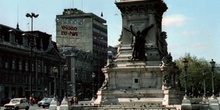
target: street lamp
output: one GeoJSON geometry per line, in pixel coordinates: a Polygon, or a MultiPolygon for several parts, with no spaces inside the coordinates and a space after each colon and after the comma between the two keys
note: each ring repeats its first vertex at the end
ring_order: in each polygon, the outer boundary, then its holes
{"type": "Polygon", "coordinates": [[[215,92],[214,89],[214,81],[215,75],[214,74],[215,62],[212,58],[210,62],[211,66],[212,78],[212,97],[214,98],[215,97],[214,92],[215,92]]]}
{"type": "Polygon", "coordinates": [[[54,79],[54,98],[56,95],[56,75],[58,72],[58,68],[57,67],[53,67],[54,79]]]}
{"type": "Polygon", "coordinates": [[[94,83],[95,75],[94,71],[92,74],[93,86],[93,93],[92,94],[94,95],[92,95],[94,99],[95,92],[94,87],[95,89],[94,85],[95,87],[94,83]]]}
{"type": "Polygon", "coordinates": [[[33,18],[37,18],[39,15],[40,14],[36,14],[32,12],[33,13],[28,13],[27,12],[26,17],[30,17],[31,19],[31,31],[33,31],[33,18]]]}
{"type": "MultiPolygon", "coordinates": [[[[30,46],[31,50],[29,51],[31,51],[30,60],[30,97],[32,94],[32,59],[33,55],[34,41],[33,35],[31,35],[30,38],[30,46]]],[[[32,13],[28,13],[27,12],[26,17],[30,17],[31,19],[31,33],[33,30],[33,18],[36,18],[40,15],[38,14],[32,13]]]]}
{"type": "Polygon", "coordinates": [[[183,62],[184,66],[185,75],[184,73],[185,84],[184,87],[185,85],[185,96],[184,96],[186,99],[187,95],[187,71],[188,65],[188,61],[185,57],[182,62],[183,62]]]}

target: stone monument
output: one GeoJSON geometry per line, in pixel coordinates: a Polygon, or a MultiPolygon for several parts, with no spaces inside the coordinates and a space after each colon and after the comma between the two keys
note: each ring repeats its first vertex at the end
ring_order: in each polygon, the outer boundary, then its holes
{"type": "Polygon", "coordinates": [[[172,62],[172,58],[171,54],[167,52],[166,32],[162,32],[162,18],[163,14],[167,9],[167,7],[163,0],[122,0],[115,2],[116,5],[121,12],[122,20],[122,32],[119,39],[118,52],[115,58],[110,61],[102,70],[105,75],[105,80],[102,86],[97,93],[97,98],[94,102],[94,105],[103,106],[107,105],[126,106],[126,107],[130,106],[135,107],[135,106],[142,107],[146,106],[150,107],[154,106],[159,107],[164,107],[175,104],[180,104],[181,102],[180,96],[178,91],[179,79],[179,70],[177,66],[172,62]]]}

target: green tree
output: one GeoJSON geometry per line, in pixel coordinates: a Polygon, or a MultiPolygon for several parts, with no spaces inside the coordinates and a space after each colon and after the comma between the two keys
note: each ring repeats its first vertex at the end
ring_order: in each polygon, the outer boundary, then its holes
{"type": "MultiPolygon", "coordinates": [[[[188,60],[187,75],[187,89],[188,93],[194,95],[194,96],[203,95],[204,91],[204,87],[203,80],[205,77],[206,83],[206,91],[207,95],[211,95],[212,89],[211,83],[212,79],[211,68],[209,61],[206,60],[202,58],[197,58],[196,56],[192,56],[188,53],[178,59],[174,61],[181,70],[182,70],[180,74],[180,81],[182,88],[185,86],[183,86],[185,82],[184,76],[185,72],[184,69],[183,58],[185,58],[188,60]],[[203,73],[207,74],[204,76],[203,73]]],[[[216,90],[220,87],[220,83],[217,81],[220,80],[220,76],[219,74],[215,74],[215,91],[216,93],[220,91],[218,90],[216,90]]]]}

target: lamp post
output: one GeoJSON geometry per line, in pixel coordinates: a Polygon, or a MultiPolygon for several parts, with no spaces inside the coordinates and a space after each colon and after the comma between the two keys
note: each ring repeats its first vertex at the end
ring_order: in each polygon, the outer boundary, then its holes
{"type": "Polygon", "coordinates": [[[39,15],[40,14],[36,14],[32,12],[33,13],[28,13],[27,12],[26,17],[30,17],[31,19],[31,31],[33,31],[33,18],[37,18],[39,15]]]}
{"type": "Polygon", "coordinates": [[[92,79],[93,83],[92,82],[93,87],[93,91],[92,95],[93,93],[92,97],[94,98],[95,90],[94,91],[95,86],[94,88],[95,84],[94,86],[95,73],[93,71],[92,75],[92,79]]]}
{"type": "Polygon", "coordinates": [[[220,106],[219,105],[219,100],[215,97],[215,93],[214,88],[215,90],[214,85],[214,79],[215,77],[214,72],[215,66],[215,62],[212,58],[210,62],[211,66],[212,78],[212,95],[210,99],[209,100],[209,108],[207,109],[214,110],[219,110],[220,106]]]}
{"type": "MultiPolygon", "coordinates": [[[[31,48],[30,52],[31,50],[30,61],[30,96],[32,96],[32,59],[33,55],[34,41],[33,35],[31,35],[30,38],[30,50],[31,48]]],[[[36,18],[40,15],[38,14],[32,13],[28,13],[27,12],[26,17],[30,17],[31,19],[31,33],[33,30],[33,18],[36,18]]]]}
{"type": "Polygon", "coordinates": [[[69,66],[65,65],[63,67],[63,73],[65,74],[63,74],[66,79],[65,86],[65,97],[64,97],[60,106],[60,110],[69,110],[69,108],[67,96],[67,87],[68,75],[67,77],[68,73],[68,67],[69,66]]]}
{"type": "Polygon", "coordinates": [[[67,89],[68,75],[68,67],[69,66],[65,65],[63,67],[64,72],[64,76],[66,80],[65,85],[65,97],[67,97],[67,89]]]}
{"type": "Polygon", "coordinates": [[[187,71],[188,65],[188,61],[185,57],[182,62],[183,62],[184,66],[184,70],[185,74],[184,73],[185,86],[184,84],[185,90],[185,96],[183,97],[187,98],[187,71]]]}
{"type": "Polygon", "coordinates": [[[206,72],[201,73],[203,74],[203,85],[204,87],[203,88],[204,92],[203,97],[205,100],[206,96],[206,78],[205,80],[206,76],[206,72]]]}
{"type": "Polygon", "coordinates": [[[185,57],[182,61],[184,65],[184,69],[185,73],[184,76],[185,82],[184,87],[185,85],[185,94],[183,98],[181,106],[181,110],[192,110],[192,104],[190,98],[188,98],[187,93],[187,75],[188,61],[185,57]]]}
{"type": "Polygon", "coordinates": [[[72,88],[72,96],[76,96],[77,95],[76,90],[76,76],[75,78],[76,74],[74,66],[71,70],[71,74],[72,88]]]}
{"type": "Polygon", "coordinates": [[[202,73],[203,77],[203,87],[204,85],[203,90],[204,92],[202,102],[206,104],[208,101],[207,97],[206,96],[206,72],[205,71],[202,73]]]}
{"type": "Polygon", "coordinates": [[[56,76],[58,72],[58,68],[57,67],[53,67],[52,71],[53,69],[54,79],[54,97],[50,104],[49,109],[50,110],[57,110],[57,105],[58,101],[57,103],[56,92],[56,76]]]}
{"type": "Polygon", "coordinates": [[[215,61],[212,59],[210,62],[211,66],[212,78],[212,96],[214,99],[215,96],[215,94],[214,91],[215,93],[214,88],[214,77],[215,79],[214,71],[215,65],[215,61]]]}
{"type": "Polygon", "coordinates": [[[58,68],[57,67],[53,67],[54,79],[54,97],[56,97],[56,76],[58,72],[58,68]]]}

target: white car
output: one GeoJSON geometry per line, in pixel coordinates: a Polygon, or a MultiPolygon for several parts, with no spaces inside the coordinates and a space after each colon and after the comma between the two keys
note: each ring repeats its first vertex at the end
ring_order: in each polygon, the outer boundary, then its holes
{"type": "Polygon", "coordinates": [[[10,100],[10,102],[4,105],[5,110],[14,110],[23,109],[28,110],[29,108],[29,104],[26,98],[14,98],[10,100]]]}
{"type": "Polygon", "coordinates": [[[52,99],[50,98],[44,97],[46,98],[44,98],[37,103],[39,108],[40,107],[49,99],[52,99]]]}
{"type": "Polygon", "coordinates": [[[49,107],[51,102],[53,99],[54,98],[47,98],[47,100],[44,100],[46,101],[41,104],[41,105],[43,108],[48,107],[49,107]]]}

